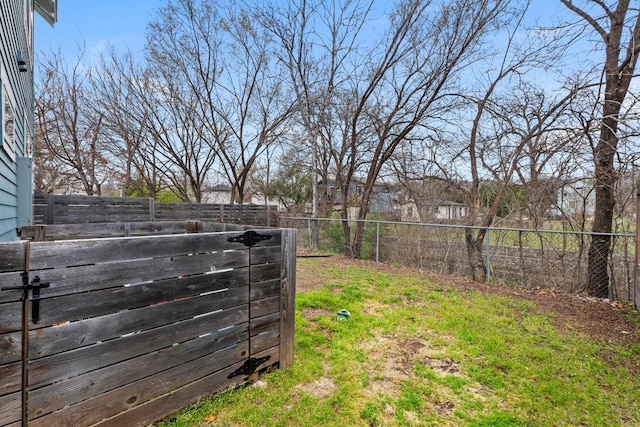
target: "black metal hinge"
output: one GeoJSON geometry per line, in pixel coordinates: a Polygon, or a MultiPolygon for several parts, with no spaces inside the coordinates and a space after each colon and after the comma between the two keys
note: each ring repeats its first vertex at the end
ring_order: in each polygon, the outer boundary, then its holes
{"type": "Polygon", "coordinates": [[[227,240],[230,242],[234,242],[241,243],[249,247],[253,246],[259,242],[264,240],[268,240],[273,237],[270,235],[265,235],[259,234],[252,230],[250,230],[241,235],[228,238],[227,240]]]}
{"type": "Polygon", "coordinates": [[[251,358],[247,359],[243,365],[232,373],[227,376],[230,378],[241,375],[250,375],[255,372],[258,366],[270,359],[270,355],[264,357],[258,358],[251,358]]]}
{"type": "Polygon", "coordinates": [[[11,290],[22,289],[21,301],[25,301],[28,297],[29,290],[32,290],[32,295],[31,299],[32,303],[32,322],[36,324],[39,320],[39,312],[40,290],[42,288],[47,288],[51,285],[48,283],[41,283],[39,276],[35,276],[33,280],[29,284],[29,274],[26,272],[21,273],[22,279],[22,284],[0,288],[0,291],[5,290],[11,290]]]}

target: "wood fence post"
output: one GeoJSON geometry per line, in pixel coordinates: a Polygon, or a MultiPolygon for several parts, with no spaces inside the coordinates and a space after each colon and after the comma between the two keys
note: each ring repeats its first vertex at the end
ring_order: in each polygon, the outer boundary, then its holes
{"type": "Polygon", "coordinates": [[[54,224],[55,206],[54,195],[50,194],[45,196],[46,200],[46,214],[45,223],[48,224],[54,224]]]}
{"type": "Polygon", "coordinates": [[[150,221],[155,221],[155,202],[153,198],[149,198],[149,213],[150,221]]]}
{"type": "Polygon", "coordinates": [[[46,239],[46,232],[47,226],[45,225],[35,225],[31,228],[33,228],[33,234],[32,241],[39,242],[45,241],[46,239]]]}
{"type": "Polygon", "coordinates": [[[280,307],[280,368],[283,369],[293,364],[294,350],[295,308],[296,270],[296,229],[281,229],[282,236],[281,239],[282,251],[281,274],[280,307]]]}

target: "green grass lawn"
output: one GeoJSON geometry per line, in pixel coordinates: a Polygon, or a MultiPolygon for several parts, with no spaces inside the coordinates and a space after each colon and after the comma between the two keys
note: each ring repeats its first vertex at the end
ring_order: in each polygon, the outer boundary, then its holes
{"type": "MultiPolygon", "coordinates": [[[[159,426],[633,426],[640,425],[640,339],[611,340],[580,334],[570,327],[557,328],[553,313],[545,312],[533,301],[486,293],[454,284],[436,283],[421,274],[404,269],[371,270],[366,264],[334,263],[331,258],[298,259],[298,282],[294,365],[285,370],[264,374],[256,384],[227,391],[200,402],[164,420],[159,426]],[[339,309],[350,310],[350,319],[340,321],[336,314],[339,309]]],[[[629,336],[638,337],[638,316],[630,312],[629,317],[635,329],[629,336]]]]}

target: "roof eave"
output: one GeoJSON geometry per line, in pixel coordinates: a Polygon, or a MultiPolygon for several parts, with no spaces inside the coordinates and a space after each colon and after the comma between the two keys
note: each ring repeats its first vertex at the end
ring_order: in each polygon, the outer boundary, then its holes
{"type": "Polygon", "coordinates": [[[58,0],[34,0],[35,11],[37,11],[40,16],[53,27],[58,19],[58,0]]]}

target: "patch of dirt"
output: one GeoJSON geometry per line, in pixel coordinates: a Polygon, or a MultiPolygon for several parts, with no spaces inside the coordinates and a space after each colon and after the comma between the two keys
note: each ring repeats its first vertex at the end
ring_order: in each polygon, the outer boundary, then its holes
{"type": "Polygon", "coordinates": [[[304,317],[310,320],[321,316],[327,315],[331,315],[335,314],[331,311],[326,309],[319,308],[315,308],[305,307],[302,310],[304,317]]]}
{"type": "Polygon", "coordinates": [[[428,357],[427,354],[429,350],[428,344],[418,340],[397,340],[396,338],[386,336],[374,341],[368,341],[361,344],[362,348],[368,352],[368,359],[374,373],[371,383],[370,390],[375,394],[385,394],[396,397],[400,395],[400,389],[402,381],[412,374],[416,362],[422,362],[428,357]]]}
{"type": "Polygon", "coordinates": [[[321,399],[329,396],[333,394],[336,390],[336,386],[334,382],[329,378],[324,376],[319,379],[315,381],[297,386],[296,389],[301,390],[305,392],[321,399]]]}
{"type": "Polygon", "coordinates": [[[424,362],[433,369],[438,372],[449,374],[455,374],[460,372],[460,368],[458,363],[452,359],[447,357],[440,359],[436,358],[432,358],[427,356],[424,362]]]}
{"type": "MultiPolygon", "coordinates": [[[[585,334],[602,343],[615,342],[630,344],[640,344],[640,328],[627,320],[632,309],[608,300],[556,292],[552,290],[533,290],[497,284],[482,284],[460,276],[441,275],[420,270],[369,261],[355,260],[339,256],[332,256],[321,261],[332,268],[343,266],[359,266],[383,273],[417,274],[432,282],[465,290],[475,290],[490,294],[506,296],[513,298],[531,301],[535,304],[539,313],[550,317],[557,328],[585,334]]],[[[322,287],[333,275],[318,273],[318,269],[297,266],[297,289],[304,292],[322,287]]]]}
{"type": "Polygon", "coordinates": [[[367,300],[364,305],[363,309],[363,313],[369,315],[376,317],[382,317],[383,315],[382,311],[384,311],[385,307],[385,305],[376,301],[368,300],[367,300]]]}

